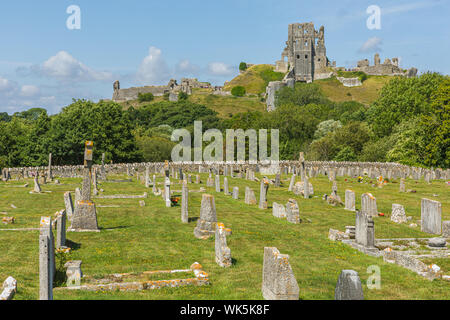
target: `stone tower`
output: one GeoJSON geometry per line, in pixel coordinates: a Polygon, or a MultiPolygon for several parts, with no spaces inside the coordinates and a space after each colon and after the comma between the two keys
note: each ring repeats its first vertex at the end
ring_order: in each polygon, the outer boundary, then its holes
{"type": "Polygon", "coordinates": [[[292,76],[296,79],[294,81],[313,82],[315,73],[323,72],[328,65],[328,60],[326,55],[326,51],[323,26],[317,31],[316,31],[312,22],[308,23],[298,23],[290,24],[288,28],[288,40],[285,45],[287,45],[282,54],[282,61],[287,57],[288,61],[289,71],[293,72],[292,76]]]}

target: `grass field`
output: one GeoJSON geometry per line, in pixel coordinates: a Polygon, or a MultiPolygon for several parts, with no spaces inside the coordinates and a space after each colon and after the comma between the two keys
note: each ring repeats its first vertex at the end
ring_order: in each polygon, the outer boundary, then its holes
{"type": "MultiPolygon", "coordinates": [[[[82,268],[84,274],[98,279],[109,274],[189,268],[192,263],[199,262],[209,274],[211,285],[203,287],[189,287],[137,292],[91,292],[54,290],[54,299],[262,299],[261,289],[264,246],[273,246],[290,256],[290,263],[300,288],[300,299],[333,299],[336,282],[342,269],[354,269],[360,274],[366,299],[450,299],[450,282],[438,279],[430,281],[402,267],[386,263],[382,259],[367,256],[341,243],[328,240],[328,228],[344,230],[346,225],[354,225],[355,214],[338,207],[329,206],[321,199],[323,194],[331,192],[331,183],[323,176],[310,179],[314,187],[314,197],[307,200],[288,192],[288,175],[282,175],[283,185],[279,189],[271,185],[268,194],[269,210],[262,210],[244,203],[245,186],[252,187],[258,199],[260,183],[228,177],[230,187],[239,186],[241,199],[235,200],[208,187],[207,192],[215,196],[218,220],[234,231],[227,241],[235,264],[229,268],[221,268],[215,263],[214,237],[207,240],[196,239],[192,233],[197,223],[181,224],[179,207],[166,208],[161,197],[155,197],[150,191],[136,181],[124,183],[102,182],[99,187],[105,189],[104,194],[140,194],[149,191],[145,208],[138,205],[139,199],[95,199],[96,205],[120,205],[120,208],[96,208],[101,233],[68,233],[67,238],[72,249],[70,259],[83,261],[82,268]],[[275,201],[284,205],[290,197],[299,201],[301,224],[295,225],[272,216],[271,204],[275,201]],[[365,284],[369,276],[366,268],[377,264],[381,269],[381,290],[369,290],[365,284]]],[[[443,220],[450,220],[450,189],[443,181],[435,181],[431,184],[407,180],[406,189],[414,189],[418,193],[398,193],[398,180],[380,189],[371,187],[370,183],[358,183],[353,179],[338,178],[338,193],[343,199],[345,189],[350,188],[356,192],[358,208],[362,192],[371,192],[377,199],[378,209],[387,216],[375,218],[375,238],[412,237],[432,237],[420,231],[420,227],[410,228],[407,224],[397,225],[389,220],[392,202],[404,205],[407,215],[413,217],[413,222],[420,219],[420,199],[424,197],[440,201],[442,205],[443,220]]],[[[31,194],[32,180],[28,181],[30,187],[23,188],[24,181],[0,182],[0,211],[17,218],[14,225],[0,225],[0,229],[38,227],[40,217],[52,215],[64,207],[63,193],[81,186],[81,179],[60,179],[62,185],[46,184],[41,188],[52,193],[31,194]]],[[[39,282],[38,243],[38,231],[0,231],[0,282],[10,275],[18,280],[18,291],[14,299],[37,299],[39,282]]],[[[189,193],[189,214],[191,218],[199,217],[201,193],[189,193]]],[[[207,174],[202,174],[202,185],[189,184],[190,190],[198,190],[201,186],[206,187],[207,174]]],[[[448,258],[443,261],[430,261],[448,269],[448,258]]],[[[173,181],[172,190],[181,190],[181,185],[173,181]]]]}
{"type": "Polygon", "coordinates": [[[369,78],[363,82],[362,86],[354,87],[344,87],[335,77],[321,80],[317,80],[313,82],[318,84],[325,95],[327,97],[331,100],[336,102],[351,101],[357,101],[367,106],[374,102],[379,96],[381,88],[393,77],[387,76],[369,76],[369,78]]]}

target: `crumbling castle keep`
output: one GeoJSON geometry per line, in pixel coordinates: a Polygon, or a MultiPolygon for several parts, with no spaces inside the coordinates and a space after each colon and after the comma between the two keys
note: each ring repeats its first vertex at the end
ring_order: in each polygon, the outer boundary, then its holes
{"type": "Polygon", "coordinates": [[[327,73],[327,67],[332,65],[328,59],[326,53],[324,30],[324,26],[320,27],[319,31],[316,31],[312,22],[308,23],[299,23],[289,24],[288,31],[288,41],[286,41],[286,46],[282,53],[281,60],[276,62],[276,71],[281,72],[289,72],[293,74],[289,75],[297,81],[311,82],[315,79],[322,78],[321,73],[327,73]]]}

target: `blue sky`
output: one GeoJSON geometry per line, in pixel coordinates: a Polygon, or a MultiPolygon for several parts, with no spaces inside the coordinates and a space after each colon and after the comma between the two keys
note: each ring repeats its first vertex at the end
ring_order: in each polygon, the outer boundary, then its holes
{"type": "Polygon", "coordinates": [[[130,0],[124,1],[88,0],[67,0],[49,1],[16,0],[1,2],[0,11],[0,112],[12,113],[34,107],[44,107],[52,114],[58,112],[75,98],[93,99],[111,98],[113,80],[120,80],[122,88],[141,85],[164,84],[171,78],[193,77],[219,85],[237,75],[239,62],[272,63],[279,59],[286,40],[288,23],[314,22],[316,27],[325,26],[325,40],[329,59],[336,61],[338,66],[353,67],[359,59],[368,58],[373,64],[373,54],[379,50],[382,62],[386,58],[399,57],[401,66],[407,68],[414,66],[421,72],[432,71],[450,74],[450,30],[448,23],[450,5],[448,0],[378,1],[349,0],[333,1],[285,0],[177,1],[130,0]],[[381,7],[381,30],[369,30],[365,24],[369,16],[365,11],[371,4],[381,7]],[[81,30],[69,30],[65,24],[69,16],[66,11],[70,5],[77,5],[81,10],[81,30]]]}

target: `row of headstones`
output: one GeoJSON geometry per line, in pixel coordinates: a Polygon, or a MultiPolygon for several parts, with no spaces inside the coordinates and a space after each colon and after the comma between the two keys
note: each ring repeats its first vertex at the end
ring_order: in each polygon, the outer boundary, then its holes
{"type": "MultiPolygon", "coordinates": [[[[314,177],[320,174],[334,174],[336,176],[362,176],[366,174],[371,178],[376,178],[380,175],[389,179],[395,178],[408,177],[418,180],[423,177],[426,181],[437,179],[450,179],[450,169],[426,169],[401,165],[393,163],[371,163],[349,162],[284,161],[280,161],[276,163],[279,172],[288,173],[297,172],[299,166],[309,170],[309,176],[314,177]]],[[[204,163],[199,165],[193,162],[186,163],[174,163],[170,166],[176,168],[181,168],[186,171],[194,172],[198,169],[199,173],[207,172],[213,169],[217,172],[222,169],[225,176],[231,174],[235,171],[244,172],[250,168],[255,172],[260,172],[268,167],[263,164],[214,164],[204,163]]],[[[46,171],[49,178],[53,175],[61,177],[82,177],[82,166],[49,166],[47,167],[7,168],[2,169],[2,179],[5,180],[9,179],[10,173],[19,174],[25,177],[31,177],[35,171],[46,171]]],[[[100,168],[101,179],[104,179],[107,171],[111,173],[118,174],[126,173],[132,176],[132,172],[149,167],[153,169],[153,172],[158,172],[164,167],[164,163],[145,163],[123,164],[104,164],[104,154],[102,164],[94,167],[100,168]]]]}
{"type": "MultiPolygon", "coordinates": [[[[440,202],[433,200],[422,198],[421,201],[421,230],[427,233],[440,235],[443,231],[447,232],[449,221],[442,221],[442,206],[440,202]]],[[[364,212],[373,217],[378,215],[376,199],[371,193],[364,193],[361,197],[361,211],[364,212]]],[[[401,204],[392,204],[391,220],[397,223],[403,223],[407,221],[406,214],[404,208],[401,204]]],[[[346,190],[345,195],[345,209],[351,211],[355,211],[355,192],[351,190],[346,190]]]]}

